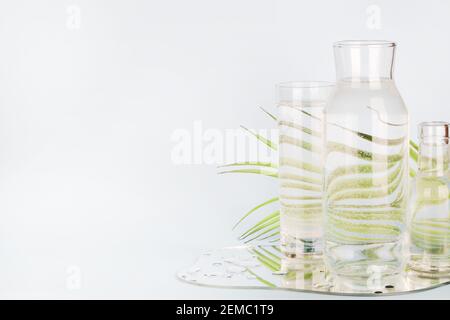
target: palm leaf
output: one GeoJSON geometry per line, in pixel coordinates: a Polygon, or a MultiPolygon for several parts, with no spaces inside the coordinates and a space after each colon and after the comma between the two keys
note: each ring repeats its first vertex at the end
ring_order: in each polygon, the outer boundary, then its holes
{"type": "Polygon", "coordinates": [[[280,225],[279,222],[274,224],[273,224],[269,226],[269,228],[262,231],[258,234],[249,240],[247,240],[243,243],[248,243],[261,238],[261,236],[262,236],[274,230],[279,229],[280,225]]]}
{"type": "Polygon", "coordinates": [[[419,147],[414,141],[410,140],[410,146],[417,151],[419,151],[419,147]]]}
{"type": "Polygon", "coordinates": [[[227,164],[219,166],[217,167],[222,168],[236,166],[257,166],[274,168],[278,168],[278,165],[274,163],[270,162],[251,161],[247,161],[243,162],[239,162],[227,164]]]}
{"type": "Polygon", "coordinates": [[[280,270],[281,268],[281,258],[278,256],[270,252],[262,247],[254,247],[249,251],[254,254],[258,260],[259,261],[265,266],[269,268],[271,271],[275,272],[280,270]]]}
{"type": "Polygon", "coordinates": [[[274,197],[258,205],[253,208],[242,217],[233,227],[234,230],[240,223],[254,212],[263,207],[270,204],[275,202],[278,201],[278,197],[274,197]]]}
{"type": "Polygon", "coordinates": [[[273,142],[268,139],[267,139],[251,130],[241,125],[241,129],[242,128],[254,136],[260,141],[266,145],[273,150],[277,150],[278,148],[277,144],[273,142]]]}
{"type": "Polygon", "coordinates": [[[278,287],[274,284],[262,278],[256,274],[256,273],[249,269],[245,270],[250,274],[255,277],[255,279],[259,281],[261,283],[269,287],[275,288],[278,287]]]}
{"type": "Polygon", "coordinates": [[[263,108],[261,107],[259,108],[267,115],[274,120],[277,121],[277,118],[272,114],[263,108]]]}
{"type": "Polygon", "coordinates": [[[258,261],[269,269],[274,272],[280,270],[280,264],[276,263],[276,262],[257,251],[258,250],[252,249],[251,252],[256,256],[258,261]]]}
{"type": "Polygon", "coordinates": [[[239,239],[244,239],[250,235],[266,227],[275,223],[279,222],[279,209],[271,214],[268,215],[261,220],[242,234],[239,239]]]}
{"type": "Polygon", "coordinates": [[[253,168],[249,168],[251,169],[239,169],[226,171],[218,172],[218,174],[238,173],[244,173],[257,174],[272,177],[277,178],[278,176],[277,172],[272,171],[268,170],[253,168]]]}

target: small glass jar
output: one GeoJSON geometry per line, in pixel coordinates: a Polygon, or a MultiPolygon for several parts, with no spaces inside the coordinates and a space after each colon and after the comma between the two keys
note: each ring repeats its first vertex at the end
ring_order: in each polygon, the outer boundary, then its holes
{"type": "Polygon", "coordinates": [[[420,142],[418,164],[418,172],[413,185],[411,200],[412,205],[409,223],[409,267],[414,270],[436,276],[450,276],[450,183],[449,160],[449,132],[450,124],[445,122],[424,122],[419,125],[419,136],[420,142]]]}

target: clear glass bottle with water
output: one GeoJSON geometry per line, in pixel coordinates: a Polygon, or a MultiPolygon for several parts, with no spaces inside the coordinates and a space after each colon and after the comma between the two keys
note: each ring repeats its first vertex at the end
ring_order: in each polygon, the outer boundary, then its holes
{"type": "Polygon", "coordinates": [[[323,196],[323,115],[325,106],[334,88],[334,84],[329,82],[304,82],[286,82],[278,85],[278,108],[279,148],[279,171],[280,191],[279,195],[280,209],[281,249],[288,258],[303,259],[322,258],[323,248],[323,217],[322,212],[323,196]]]}
{"type": "Polygon", "coordinates": [[[409,267],[416,271],[425,273],[431,276],[450,276],[450,182],[449,159],[449,136],[450,124],[445,122],[424,122],[419,125],[419,136],[420,142],[418,164],[418,173],[415,179],[411,200],[412,205],[411,216],[409,223],[409,267]]]}
{"type": "Polygon", "coordinates": [[[408,159],[409,143],[408,112],[393,80],[393,62],[396,47],[395,43],[384,41],[342,41],[334,44],[334,48],[337,76],[336,90],[327,107],[325,114],[326,147],[325,162],[325,202],[324,206],[326,263],[332,274],[344,277],[371,278],[375,272],[378,277],[398,274],[403,266],[402,247],[402,239],[405,226],[408,189],[408,159]]]}

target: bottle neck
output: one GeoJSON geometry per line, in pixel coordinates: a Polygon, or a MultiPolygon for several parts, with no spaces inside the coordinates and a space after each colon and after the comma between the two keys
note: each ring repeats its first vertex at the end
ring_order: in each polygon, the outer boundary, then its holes
{"type": "Polygon", "coordinates": [[[443,177],[448,175],[449,171],[449,147],[448,142],[444,140],[445,141],[421,141],[419,149],[418,169],[421,176],[436,177],[443,177]]]}
{"type": "Polygon", "coordinates": [[[337,81],[358,82],[393,80],[393,70],[395,50],[395,44],[390,42],[378,41],[345,41],[334,44],[334,50],[336,69],[337,81]]]}

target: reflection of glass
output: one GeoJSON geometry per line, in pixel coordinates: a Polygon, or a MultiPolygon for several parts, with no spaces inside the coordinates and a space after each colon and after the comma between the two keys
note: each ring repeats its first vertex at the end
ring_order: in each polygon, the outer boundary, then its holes
{"type": "Polygon", "coordinates": [[[420,290],[424,288],[429,288],[438,286],[444,283],[450,284],[450,277],[445,277],[441,276],[437,277],[433,276],[429,277],[423,275],[425,273],[419,272],[410,271],[405,279],[405,286],[408,290],[412,291],[416,290],[420,290]]]}
{"type": "Polygon", "coordinates": [[[410,257],[409,264],[412,269],[432,275],[439,276],[450,275],[450,181],[449,160],[449,134],[450,124],[445,122],[426,122],[419,125],[419,137],[420,141],[419,154],[419,170],[414,184],[412,216],[410,223],[410,257]]]}
{"type": "Polygon", "coordinates": [[[280,287],[288,289],[309,290],[326,290],[328,287],[326,276],[325,267],[321,259],[311,259],[310,261],[303,259],[287,259],[285,257],[282,261],[282,270],[286,270],[282,275],[280,287]]]}
{"type": "Polygon", "coordinates": [[[323,180],[322,171],[323,149],[323,112],[328,98],[334,87],[333,83],[323,82],[290,82],[278,84],[279,134],[279,170],[280,192],[279,198],[281,207],[280,222],[282,251],[289,257],[301,257],[321,254],[323,245],[322,240],[323,236],[322,225],[322,196],[323,180]]]}
{"type": "Polygon", "coordinates": [[[381,41],[342,41],[334,45],[337,75],[336,90],[325,111],[326,125],[325,194],[326,201],[325,216],[326,259],[331,272],[336,275],[352,277],[372,278],[399,273],[402,266],[401,242],[406,214],[408,170],[408,113],[392,78],[393,61],[395,49],[395,43],[381,41]]]}

